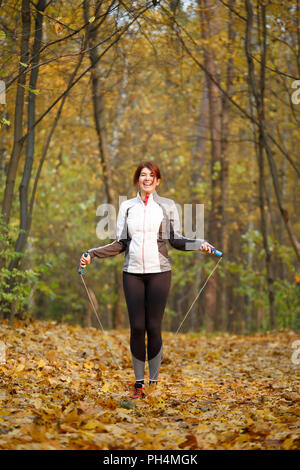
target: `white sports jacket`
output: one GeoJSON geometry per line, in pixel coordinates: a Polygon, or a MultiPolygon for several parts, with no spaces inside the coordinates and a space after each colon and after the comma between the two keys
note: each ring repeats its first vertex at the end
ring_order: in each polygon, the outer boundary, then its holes
{"type": "Polygon", "coordinates": [[[166,243],[167,239],[171,246],[179,250],[184,251],[200,250],[202,243],[206,240],[200,239],[192,239],[181,236],[180,221],[177,209],[173,200],[159,196],[156,191],[146,196],[145,203],[141,198],[138,192],[136,197],[122,202],[119,211],[117,219],[116,240],[113,242],[104,246],[87,250],[91,257],[105,258],[125,252],[125,256],[123,270],[130,273],[157,273],[171,270],[171,263],[169,258],[166,243]]]}

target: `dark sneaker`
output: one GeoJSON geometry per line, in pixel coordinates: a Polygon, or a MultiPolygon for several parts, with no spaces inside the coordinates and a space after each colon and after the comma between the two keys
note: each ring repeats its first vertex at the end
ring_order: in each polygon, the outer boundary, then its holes
{"type": "Polygon", "coordinates": [[[131,394],[131,399],[136,400],[134,399],[145,398],[144,388],[144,384],[140,383],[135,383],[134,386],[134,391],[132,395],[131,394]]]}

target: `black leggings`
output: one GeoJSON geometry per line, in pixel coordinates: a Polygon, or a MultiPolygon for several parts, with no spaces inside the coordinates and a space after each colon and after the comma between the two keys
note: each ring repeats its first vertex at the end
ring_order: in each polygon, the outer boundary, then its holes
{"type": "Polygon", "coordinates": [[[135,376],[136,380],[143,380],[146,356],[145,339],[145,333],[147,330],[147,355],[149,367],[150,380],[157,381],[159,371],[161,362],[162,350],[161,325],[169,291],[171,280],[171,271],[158,273],[140,274],[130,273],[123,271],[123,287],[128,310],[131,330],[130,345],[135,376]]]}

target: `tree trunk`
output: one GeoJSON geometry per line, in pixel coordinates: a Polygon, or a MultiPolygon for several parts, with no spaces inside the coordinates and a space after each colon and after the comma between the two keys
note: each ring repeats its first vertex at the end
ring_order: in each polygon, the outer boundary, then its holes
{"type": "MultiPolygon", "coordinates": [[[[103,176],[103,182],[107,203],[116,205],[117,199],[113,186],[112,167],[108,149],[105,125],[105,103],[104,94],[102,91],[101,81],[102,77],[97,50],[97,48],[89,50],[90,62],[93,67],[91,72],[92,78],[92,94],[94,118],[95,126],[98,138],[99,153],[103,176]]],[[[115,290],[117,294],[117,300],[113,307],[113,316],[112,318],[113,328],[124,328],[124,315],[121,308],[121,297],[120,295],[122,283],[122,273],[120,273],[118,267],[115,267],[115,290]]],[[[84,0],[83,5],[84,20],[88,24],[86,31],[89,46],[94,46],[99,38],[98,32],[99,26],[96,27],[92,24],[88,23],[89,18],[89,0],[84,0]]],[[[94,14],[95,18],[101,9],[102,1],[96,3],[94,14]]],[[[116,149],[114,147],[114,157],[116,153],[116,149]]],[[[108,14],[109,8],[105,13],[108,14]]],[[[115,138],[114,144],[117,142],[115,138]]]]}
{"type": "MultiPolygon", "coordinates": [[[[300,246],[289,218],[289,215],[287,210],[283,204],[282,197],[282,193],[279,182],[277,168],[269,142],[264,119],[261,119],[258,125],[262,136],[264,147],[266,151],[275,194],[280,213],[282,217],[293,248],[296,254],[298,260],[300,263],[300,246]]],[[[254,75],[254,65],[252,56],[248,48],[250,47],[249,41],[246,40],[246,53],[247,57],[250,82],[256,102],[256,106],[258,107],[259,100],[256,81],[254,75]]],[[[251,30],[253,14],[252,6],[250,0],[246,0],[247,20],[247,29],[251,30]]],[[[263,28],[264,44],[266,43],[266,27],[263,28]]],[[[262,6],[264,12],[266,6],[262,6]]]]}
{"type": "MultiPolygon", "coordinates": [[[[101,88],[101,79],[102,77],[98,58],[97,48],[91,48],[96,44],[98,35],[98,28],[93,26],[93,23],[89,23],[89,0],[84,0],[83,4],[84,16],[84,20],[88,24],[86,31],[88,43],[91,47],[89,51],[90,60],[92,67],[91,75],[92,77],[92,94],[94,118],[95,126],[98,138],[98,143],[100,159],[103,175],[103,182],[108,203],[112,204],[116,203],[116,199],[112,181],[112,174],[106,137],[105,122],[104,112],[105,110],[105,104],[104,95],[101,88]]],[[[102,2],[97,1],[94,16],[96,16],[100,11],[102,2]]]]}
{"type": "Polygon", "coordinates": [[[261,228],[265,253],[266,271],[266,277],[268,290],[269,304],[270,327],[274,329],[276,319],[275,315],[274,298],[274,283],[271,260],[271,253],[268,242],[267,225],[264,203],[264,166],[263,155],[265,147],[264,130],[264,122],[265,118],[264,111],[265,72],[266,49],[265,20],[265,5],[261,6],[263,29],[263,39],[261,63],[259,90],[256,82],[254,66],[251,56],[251,39],[253,15],[252,8],[250,1],[246,0],[247,8],[247,24],[245,46],[246,54],[248,59],[249,81],[255,101],[257,116],[259,127],[258,156],[259,178],[259,195],[261,218],[261,228]]]}
{"type": "MultiPolygon", "coordinates": [[[[218,88],[214,82],[206,75],[209,104],[209,123],[211,143],[211,206],[209,214],[208,231],[208,240],[213,244],[220,249],[222,240],[221,234],[222,224],[222,178],[221,173],[223,156],[221,143],[222,135],[222,98],[218,88]]],[[[215,7],[213,0],[198,0],[200,8],[200,15],[202,31],[202,36],[205,42],[204,53],[204,59],[205,67],[213,78],[217,81],[221,80],[217,71],[215,55],[213,49],[207,46],[212,36],[218,34],[220,26],[220,22],[219,7],[215,7]]],[[[217,308],[217,288],[219,277],[217,271],[206,287],[205,304],[205,311],[207,330],[220,329],[221,324],[220,313],[217,308]]]]}
{"type": "Polygon", "coordinates": [[[17,171],[22,149],[23,121],[24,99],[25,90],[24,86],[26,82],[26,74],[23,73],[26,68],[27,67],[21,64],[28,64],[29,60],[29,45],[31,21],[30,14],[30,0],[22,0],[22,22],[21,45],[21,49],[19,71],[19,77],[17,87],[14,123],[14,139],[12,153],[9,162],[5,189],[2,207],[2,211],[4,214],[4,221],[8,224],[10,219],[13,197],[15,183],[17,171]]]}
{"type": "Polygon", "coordinates": [[[110,146],[111,162],[112,166],[116,166],[118,159],[119,151],[122,135],[122,120],[126,110],[128,95],[127,88],[128,90],[128,58],[126,54],[126,51],[121,49],[120,52],[121,54],[123,51],[124,59],[122,74],[122,80],[120,86],[119,97],[117,105],[116,113],[114,119],[114,123],[111,142],[110,146]]]}
{"type": "MultiPolygon", "coordinates": [[[[23,175],[19,190],[20,198],[20,232],[16,244],[15,251],[24,253],[29,229],[28,194],[30,181],[32,170],[35,146],[35,128],[29,134],[26,143],[26,157],[23,175]]],[[[46,5],[46,0],[38,0],[35,25],[35,33],[32,54],[32,66],[34,67],[30,75],[29,86],[30,90],[35,90],[36,88],[39,70],[38,63],[39,63],[43,24],[43,15],[46,5]]],[[[35,106],[36,96],[34,92],[28,91],[28,113],[27,128],[30,129],[33,125],[35,121],[35,106]]],[[[17,267],[20,261],[20,258],[14,258],[10,264],[9,269],[12,270],[17,267]]]]}
{"type": "MultiPolygon", "coordinates": [[[[222,95],[222,118],[221,163],[221,191],[220,206],[221,216],[220,239],[220,250],[228,257],[227,212],[228,203],[229,171],[229,164],[227,152],[228,146],[228,141],[227,137],[230,132],[230,103],[226,96],[227,95],[222,95]]],[[[226,93],[231,96],[233,89],[233,60],[231,52],[235,38],[235,34],[233,26],[232,10],[236,0],[229,0],[228,27],[228,59],[226,73],[227,80],[226,83],[226,93]]],[[[226,278],[219,276],[218,281],[219,290],[217,298],[217,310],[219,313],[221,331],[227,331],[228,313],[226,278]]]]}
{"type": "MultiPolygon", "coordinates": [[[[111,162],[111,166],[114,167],[117,165],[121,140],[122,134],[122,119],[126,110],[128,93],[127,94],[128,84],[128,59],[126,55],[126,51],[124,49],[124,62],[122,80],[120,87],[118,104],[116,114],[114,120],[114,126],[111,144],[110,146],[111,162]]],[[[122,308],[122,294],[123,289],[122,272],[117,265],[114,269],[115,287],[117,294],[116,300],[113,307],[113,328],[118,329],[125,328],[125,318],[124,311],[122,308]]]]}

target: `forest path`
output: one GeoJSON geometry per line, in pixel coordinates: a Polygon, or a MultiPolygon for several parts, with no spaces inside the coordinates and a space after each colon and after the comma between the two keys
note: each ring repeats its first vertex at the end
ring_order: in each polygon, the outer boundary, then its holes
{"type": "Polygon", "coordinates": [[[2,353],[0,399],[0,449],[134,449],[139,450],[168,449],[300,449],[300,363],[300,356],[293,347],[294,341],[300,340],[300,335],[290,330],[245,336],[223,333],[210,335],[189,333],[185,334],[163,333],[164,355],[158,385],[153,391],[147,387],[148,369],[146,365],[146,399],[134,402],[129,399],[134,378],[129,347],[129,330],[102,332],[94,328],[84,328],[63,323],[38,321],[26,325],[22,322],[17,322],[14,330],[4,323],[0,324],[0,340],[5,346],[5,358],[2,353]]]}

